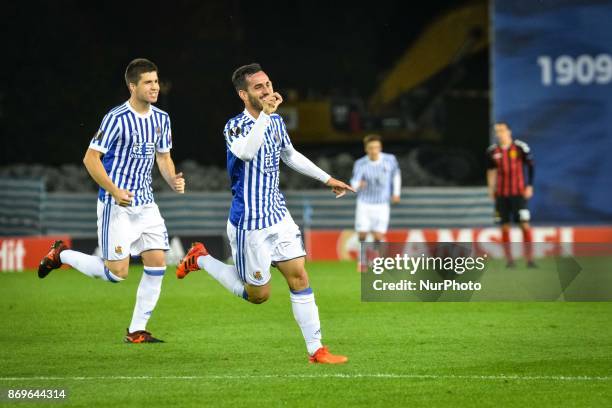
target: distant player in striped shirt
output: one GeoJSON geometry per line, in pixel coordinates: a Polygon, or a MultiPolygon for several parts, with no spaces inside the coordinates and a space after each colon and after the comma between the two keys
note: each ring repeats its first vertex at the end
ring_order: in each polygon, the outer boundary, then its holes
{"type": "Polygon", "coordinates": [[[91,176],[100,186],[97,205],[98,221],[98,239],[102,254],[101,258],[68,249],[62,241],[55,241],[51,250],[42,260],[38,271],[39,277],[44,278],[54,269],[67,264],[91,277],[115,283],[122,281],[128,276],[129,256],[141,255],[144,266],[144,271],[137,292],[136,303],[131,323],[123,340],[128,343],[161,342],[146,331],[146,325],[160,295],[162,280],[166,268],[164,251],[169,249],[168,236],[164,221],[153,198],[151,171],[156,161],[162,175],[171,188],[178,193],[183,193],[185,184],[182,173],[177,174],[170,153],[172,146],[172,136],[169,114],[151,105],[157,101],[159,91],[158,70],[155,64],[145,59],[135,59],[128,65],[125,75],[126,84],[130,92],[129,100],[109,111],[91,142],[84,158],[84,164],[91,176]]]}
{"type": "MultiPolygon", "coordinates": [[[[370,232],[373,236],[375,244],[384,241],[388,227],[390,215],[390,203],[396,204],[400,202],[401,182],[401,174],[398,162],[394,155],[382,152],[382,142],[379,135],[367,135],[363,141],[366,155],[356,161],[353,168],[351,184],[358,192],[355,217],[355,228],[358,234],[359,241],[363,243],[370,232]]],[[[359,270],[363,267],[359,265],[359,270]]]]}
{"type": "Polygon", "coordinates": [[[266,302],[270,293],[270,265],[277,267],[288,283],[293,313],[305,340],[310,362],[316,363],[335,364],[347,362],[347,357],[332,354],[321,343],[321,331],[318,310],[305,267],[305,252],[300,230],[291,217],[279,188],[279,166],[280,160],[298,172],[316,179],[332,188],[337,197],[343,196],[351,187],[331,177],[296,150],[292,145],[282,117],[275,113],[283,98],[274,90],[270,79],[258,64],[251,64],[237,68],[232,77],[232,82],[245,107],[244,111],[228,121],[224,129],[227,151],[227,165],[233,198],[227,225],[227,232],[235,265],[227,265],[210,256],[202,243],[195,243],[177,269],[177,277],[182,279],[191,271],[204,269],[232,293],[256,304],[266,302]]]}
{"type": "Polygon", "coordinates": [[[525,257],[530,268],[535,266],[532,257],[532,238],[530,224],[530,213],[526,203],[533,195],[534,164],[531,150],[525,142],[513,139],[510,126],[504,122],[499,122],[493,125],[498,142],[490,146],[487,151],[488,168],[487,173],[487,180],[490,197],[495,200],[495,221],[501,225],[502,231],[502,240],[508,268],[515,266],[510,247],[510,223],[514,222],[519,224],[522,230],[525,244],[525,257]]]}

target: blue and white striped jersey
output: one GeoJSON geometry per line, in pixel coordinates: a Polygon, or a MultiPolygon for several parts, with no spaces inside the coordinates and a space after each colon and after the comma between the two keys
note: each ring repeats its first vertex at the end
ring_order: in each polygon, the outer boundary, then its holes
{"type": "Polygon", "coordinates": [[[399,165],[395,156],[387,153],[381,153],[378,161],[371,161],[367,155],[357,160],[354,165],[353,170],[353,174],[351,180],[351,184],[354,188],[358,188],[357,199],[362,202],[372,204],[390,203],[391,194],[395,195],[399,195],[399,190],[401,186],[401,182],[399,165]],[[365,181],[367,185],[363,188],[359,188],[361,181],[365,181]]]}
{"type": "Polygon", "coordinates": [[[266,128],[264,141],[253,159],[249,161],[244,161],[237,157],[230,149],[231,144],[247,135],[255,123],[255,120],[246,110],[228,121],[224,129],[227,151],[227,169],[229,174],[233,199],[230,210],[229,220],[235,227],[246,230],[253,230],[266,228],[281,221],[287,212],[284,196],[279,189],[279,167],[281,151],[291,146],[291,142],[282,117],[277,114],[270,115],[270,123],[266,128]]]}
{"type": "MultiPolygon", "coordinates": [[[[102,162],[107,173],[116,186],[134,193],[132,206],[138,206],[153,202],[152,178],[151,174],[156,152],[169,152],[172,146],[171,128],[169,114],[153,106],[147,114],[140,114],[133,110],[128,101],[124,103],[114,108],[106,114],[97,133],[90,142],[89,148],[103,153],[102,162]]],[[[103,202],[115,202],[110,194],[100,187],[98,199],[103,202]]]]}

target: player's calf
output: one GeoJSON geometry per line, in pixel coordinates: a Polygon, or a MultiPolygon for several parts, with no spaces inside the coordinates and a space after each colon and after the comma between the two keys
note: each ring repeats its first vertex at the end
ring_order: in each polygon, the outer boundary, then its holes
{"type": "Polygon", "coordinates": [[[115,261],[105,261],[105,265],[112,274],[117,277],[123,280],[127,278],[129,271],[129,257],[121,260],[115,261]]]}

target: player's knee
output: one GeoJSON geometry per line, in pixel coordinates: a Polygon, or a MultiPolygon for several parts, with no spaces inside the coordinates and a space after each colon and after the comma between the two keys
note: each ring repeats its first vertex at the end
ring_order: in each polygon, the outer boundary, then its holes
{"type": "Polygon", "coordinates": [[[254,296],[249,295],[248,301],[251,303],[256,304],[261,304],[267,301],[269,297],[269,294],[259,294],[257,295],[252,295],[254,296]]]}
{"type": "Polygon", "coordinates": [[[261,304],[267,301],[270,295],[270,290],[269,285],[265,284],[267,285],[261,286],[248,286],[247,288],[248,302],[255,304],[261,304]]]}

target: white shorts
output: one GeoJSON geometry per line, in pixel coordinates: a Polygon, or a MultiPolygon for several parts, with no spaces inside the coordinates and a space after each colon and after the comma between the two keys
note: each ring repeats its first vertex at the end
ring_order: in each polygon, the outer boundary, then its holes
{"type": "Polygon", "coordinates": [[[263,286],[271,279],[270,268],[271,264],[278,262],[285,261],[305,256],[306,252],[303,244],[301,232],[288,212],[281,221],[269,227],[257,230],[246,230],[238,229],[228,221],[227,226],[227,233],[231,247],[232,255],[240,277],[243,282],[256,286],[263,286]]]}
{"type": "Polygon", "coordinates": [[[356,205],[355,228],[357,232],[373,232],[386,233],[388,228],[390,213],[390,206],[388,203],[376,204],[363,203],[358,200],[356,205]]]}
{"type": "Polygon", "coordinates": [[[156,204],[152,203],[134,207],[124,207],[111,203],[103,203],[98,201],[97,211],[98,241],[103,260],[120,260],[132,255],[138,255],[145,251],[154,249],[169,250],[168,236],[164,221],[156,204]]]}

